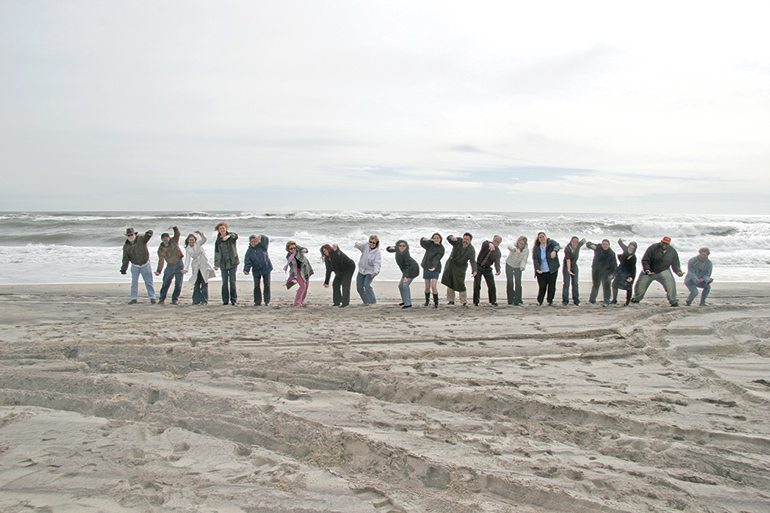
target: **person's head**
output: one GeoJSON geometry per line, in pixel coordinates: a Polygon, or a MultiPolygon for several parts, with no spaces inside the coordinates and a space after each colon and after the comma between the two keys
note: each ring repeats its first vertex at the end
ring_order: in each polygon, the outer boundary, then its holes
{"type": "Polygon", "coordinates": [[[610,248],[610,242],[608,239],[604,239],[603,241],[602,239],[601,245],[602,249],[606,251],[607,250],[610,248]]]}
{"type": "Polygon", "coordinates": [[[219,234],[223,236],[227,233],[229,226],[229,224],[225,222],[219,222],[215,227],[215,231],[219,232],[219,234]]]}
{"type": "Polygon", "coordinates": [[[465,232],[463,236],[463,243],[466,244],[466,245],[471,243],[473,236],[469,232],[465,232]]]}
{"type": "Polygon", "coordinates": [[[189,234],[186,239],[185,246],[186,247],[190,247],[194,246],[196,241],[197,241],[197,237],[193,234],[189,234]]]}
{"type": "Polygon", "coordinates": [[[570,245],[571,245],[573,249],[576,249],[579,243],[579,240],[577,236],[573,236],[570,241],[570,245]]]}
{"type": "Polygon", "coordinates": [[[256,235],[250,235],[249,240],[249,242],[250,246],[254,247],[258,244],[257,237],[256,235]]]}
{"type": "Polygon", "coordinates": [[[378,236],[372,234],[369,238],[369,244],[370,248],[377,248],[379,245],[379,240],[378,236]]]}
{"type": "Polygon", "coordinates": [[[161,236],[161,241],[163,245],[168,245],[168,244],[170,240],[170,234],[168,233],[162,233],[161,236]]]}
{"type": "Polygon", "coordinates": [[[529,239],[525,236],[520,236],[517,240],[517,247],[520,249],[518,250],[522,250],[526,247],[528,240],[529,239]]]}
{"type": "Polygon", "coordinates": [[[660,247],[665,250],[666,249],[668,248],[671,242],[671,238],[667,236],[663,237],[660,243],[660,247]]]}
{"type": "Polygon", "coordinates": [[[405,240],[398,240],[396,244],[396,248],[399,253],[403,252],[409,249],[408,244],[405,240]]]}
{"type": "Polygon", "coordinates": [[[296,252],[296,247],[297,245],[295,241],[291,240],[289,240],[286,244],[285,248],[287,252],[292,253],[296,252]]]}
{"type": "Polygon", "coordinates": [[[709,258],[710,252],[709,248],[705,247],[703,247],[699,249],[699,254],[698,256],[701,261],[705,261],[709,258]]]}
{"type": "Polygon", "coordinates": [[[128,241],[134,241],[136,236],[136,231],[132,228],[128,228],[125,233],[125,235],[128,241]]]}
{"type": "Polygon", "coordinates": [[[329,244],[325,244],[320,248],[320,252],[321,252],[323,258],[329,260],[330,256],[333,251],[333,247],[329,244]]]}
{"type": "Polygon", "coordinates": [[[628,244],[628,253],[631,254],[635,253],[638,247],[637,243],[634,241],[633,241],[628,244]]]}
{"type": "Polygon", "coordinates": [[[492,239],[492,243],[495,247],[495,248],[499,246],[502,242],[502,237],[498,235],[494,235],[492,239]]]}
{"type": "Polygon", "coordinates": [[[538,241],[541,245],[545,246],[547,243],[548,238],[544,232],[539,232],[537,237],[538,241]]]}
{"type": "Polygon", "coordinates": [[[432,241],[436,244],[442,244],[443,238],[442,240],[442,236],[438,233],[434,233],[431,237],[432,241]]]}

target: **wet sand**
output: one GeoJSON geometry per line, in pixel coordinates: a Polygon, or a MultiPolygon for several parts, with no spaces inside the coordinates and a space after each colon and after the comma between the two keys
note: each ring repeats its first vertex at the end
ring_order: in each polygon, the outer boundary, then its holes
{"type": "MultiPolygon", "coordinates": [[[[239,307],[219,305],[219,282],[212,282],[208,307],[190,305],[190,284],[185,282],[181,306],[150,305],[141,286],[139,305],[127,305],[128,285],[0,286],[0,511],[327,512],[701,512],[770,512],[770,284],[714,284],[709,306],[670,308],[656,283],[641,304],[628,306],[535,306],[535,283],[525,283],[524,307],[505,306],[504,283],[498,283],[499,306],[464,307],[446,307],[443,286],[439,309],[421,307],[423,283],[413,283],[414,309],[399,309],[395,283],[376,283],[378,308],[359,307],[357,295],[348,309],[331,308],[331,291],[312,281],[308,307],[289,307],[293,293],[276,283],[271,307],[251,305],[251,282],[239,277],[239,307]]],[[[687,290],[678,282],[681,305],[687,290]]],[[[582,282],[585,298],[591,286],[582,282]]]]}

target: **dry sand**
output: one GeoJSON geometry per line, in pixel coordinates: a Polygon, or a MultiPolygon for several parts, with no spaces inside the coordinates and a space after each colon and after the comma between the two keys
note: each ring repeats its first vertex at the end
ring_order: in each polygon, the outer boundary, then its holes
{"type": "MultiPolygon", "coordinates": [[[[241,307],[219,306],[218,283],[212,283],[209,307],[189,305],[190,283],[185,283],[182,306],[127,305],[128,286],[0,286],[0,510],[4,512],[138,511],[211,512],[573,512],[770,511],[770,286],[715,283],[710,307],[669,308],[657,283],[643,303],[629,307],[535,307],[534,283],[526,283],[525,307],[454,307],[398,309],[395,283],[377,283],[379,307],[330,308],[330,291],[312,282],[308,307],[290,308],[288,291],[275,287],[273,307],[251,307],[249,281],[240,280],[241,307]]],[[[419,303],[422,283],[411,286],[419,303]]]]}

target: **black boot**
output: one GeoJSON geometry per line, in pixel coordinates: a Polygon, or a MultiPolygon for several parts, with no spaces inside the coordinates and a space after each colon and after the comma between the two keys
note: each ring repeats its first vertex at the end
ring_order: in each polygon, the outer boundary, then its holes
{"type": "Polygon", "coordinates": [[[434,308],[438,308],[438,294],[433,294],[434,308]]]}
{"type": "Polygon", "coordinates": [[[425,307],[429,306],[430,302],[430,293],[425,293],[425,301],[424,305],[425,307]]]}

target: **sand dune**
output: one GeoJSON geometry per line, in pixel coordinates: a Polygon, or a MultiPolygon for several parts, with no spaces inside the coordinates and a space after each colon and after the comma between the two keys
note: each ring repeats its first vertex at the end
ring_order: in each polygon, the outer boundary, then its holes
{"type": "MultiPolygon", "coordinates": [[[[379,307],[330,308],[330,291],[313,282],[307,307],[289,307],[289,293],[276,287],[272,307],[251,307],[248,285],[241,285],[239,307],[217,305],[218,289],[213,285],[210,306],[127,305],[127,286],[1,286],[0,405],[0,510],[5,511],[48,511],[393,512],[571,512],[770,511],[770,288],[765,284],[715,284],[710,307],[669,308],[656,284],[643,303],[627,307],[536,307],[533,284],[525,284],[526,305],[398,309],[395,283],[377,283],[379,307]]],[[[415,299],[421,296],[422,284],[413,284],[415,299]]],[[[182,303],[190,303],[187,282],[182,303]]]]}

